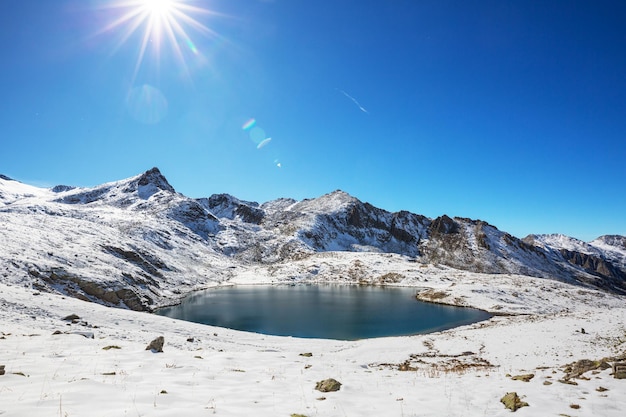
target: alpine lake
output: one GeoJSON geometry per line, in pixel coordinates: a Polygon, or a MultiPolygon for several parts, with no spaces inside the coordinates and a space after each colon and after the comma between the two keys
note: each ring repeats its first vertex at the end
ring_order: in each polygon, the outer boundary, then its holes
{"type": "Polygon", "coordinates": [[[449,306],[419,301],[415,297],[417,288],[326,284],[296,284],[292,285],[255,285],[220,287],[194,293],[184,298],[180,304],[159,309],[156,313],[167,317],[215,326],[270,335],[343,340],[349,340],[430,333],[486,320],[492,317],[489,313],[476,309],[449,306]]]}

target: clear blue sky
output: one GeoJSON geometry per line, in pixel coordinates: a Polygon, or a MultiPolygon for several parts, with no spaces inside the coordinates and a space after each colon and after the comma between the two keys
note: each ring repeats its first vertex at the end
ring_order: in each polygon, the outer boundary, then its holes
{"type": "Polygon", "coordinates": [[[456,1],[434,0],[200,0],[161,5],[166,9],[123,20],[147,4],[142,0],[1,0],[0,11],[0,173],[31,184],[91,186],[132,176],[157,165],[178,191],[195,198],[225,192],[242,199],[262,202],[281,197],[310,198],[339,189],[389,211],[407,210],[434,218],[443,214],[482,219],[521,238],[530,233],[562,233],[588,241],[602,234],[626,234],[626,3],[622,1],[530,0],[456,1]],[[169,14],[173,36],[168,36],[163,23],[169,14]],[[149,33],[150,15],[156,22],[149,33]]]}

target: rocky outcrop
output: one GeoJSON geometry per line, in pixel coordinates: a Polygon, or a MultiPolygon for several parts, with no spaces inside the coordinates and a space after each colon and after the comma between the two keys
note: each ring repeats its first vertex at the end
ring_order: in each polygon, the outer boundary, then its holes
{"type": "Polygon", "coordinates": [[[100,283],[85,277],[76,276],[69,273],[60,268],[57,268],[49,273],[38,273],[37,275],[48,285],[50,290],[54,288],[60,289],[67,294],[73,297],[87,301],[96,301],[110,306],[121,307],[126,307],[132,310],[139,311],[150,311],[150,306],[153,300],[144,294],[141,298],[132,288],[138,283],[129,283],[129,288],[109,288],[100,283]]]}
{"type": "Polygon", "coordinates": [[[447,215],[443,215],[433,220],[428,229],[431,236],[432,235],[442,235],[455,234],[459,232],[459,227],[457,223],[447,215]]]}
{"type": "Polygon", "coordinates": [[[56,193],[60,193],[72,190],[76,188],[76,187],[64,185],[57,185],[52,188],[51,189],[52,192],[56,193]]]}
{"type": "MultiPolygon", "coordinates": [[[[163,276],[160,270],[167,271],[171,271],[171,269],[162,261],[156,257],[146,253],[141,253],[137,250],[127,250],[112,246],[105,245],[101,247],[106,252],[135,265],[153,277],[162,278],[163,276]]],[[[150,284],[158,286],[158,282],[152,278],[150,284]]]]}
{"type": "MultiPolygon", "coordinates": [[[[176,191],[169,183],[165,177],[163,176],[158,168],[154,167],[138,177],[136,181],[136,186],[138,190],[141,187],[153,187],[159,190],[167,191],[173,193],[176,191]]],[[[131,189],[132,190],[134,183],[134,181],[130,183],[131,189]]]]}
{"type": "Polygon", "coordinates": [[[610,368],[609,362],[615,358],[602,358],[604,359],[596,360],[582,359],[567,365],[562,369],[565,373],[564,377],[559,381],[569,383],[572,379],[581,378],[586,372],[598,370],[604,370],[610,368]]]}
{"type": "Polygon", "coordinates": [[[599,286],[618,293],[626,294],[626,272],[620,269],[607,260],[600,257],[589,254],[564,249],[560,249],[559,252],[568,263],[580,267],[588,273],[604,278],[599,286]]]}
{"type": "Polygon", "coordinates": [[[231,220],[239,219],[244,222],[259,225],[265,217],[265,211],[260,209],[258,203],[246,202],[242,201],[228,194],[216,194],[206,199],[198,199],[199,203],[201,204],[218,218],[225,218],[231,220]]]}
{"type": "Polygon", "coordinates": [[[252,207],[248,205],[240,204],[235,210],[235,214],[244,222],[258,225],[261,224],[265,216],[263,211],[255,207],[252,207]]]}

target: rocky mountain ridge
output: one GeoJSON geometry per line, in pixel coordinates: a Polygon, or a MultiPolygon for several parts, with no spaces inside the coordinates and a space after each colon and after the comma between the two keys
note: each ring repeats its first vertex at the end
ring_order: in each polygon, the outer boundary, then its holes
{"type": "MultiPolygon", "coordinates": [[[[626,238],[622,236],[604,236],[588,243],[558,235],[534,235],[519,239],[483,221],[444,215],[434,219],[405,211],[392,213],[363,202],[340,190],[310,200],[279,199],[261,204],[241,200],[226,194],[216,194],[207,198],[191,199],[177,192],[156,167],[138,176],[89,188],[62,186],[44,189],[22,184],[5,176],[0,176],[0,239],[5,243],[0,252],[0,275],[2,279],[103,303],[136,309],[150,309],[189,291],[227,280],[243,268],[283,264],[332,252],[357,252],[401,255],[407,263],[442,265],[464,271],[494,274],[516,274],[559,280],[626,295],[626,238]]],[[[308,269],[298,274],[305,277],[312,274],[308,269]]]]}

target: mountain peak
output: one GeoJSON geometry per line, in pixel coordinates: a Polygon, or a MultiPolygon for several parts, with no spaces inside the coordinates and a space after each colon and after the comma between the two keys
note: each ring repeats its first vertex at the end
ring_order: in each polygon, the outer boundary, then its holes
{"type": "Polygon", "coordinates": [[[138,183],[139,186],[144,186],[153,185],[162,190],[170,191],[175,192],[174,188],[170,184],[157,167],[153,167],[153,168],[140,175],[138,183]]]}
{"type": "Polygon", "coordinates": [[[590,243],[595,244],[602,244],[619,248],[626,249],[626,236],[616,235],[602,235],[590,243]]]}
{"type": "Polygon", "coordinates": [[[175,189],[171,186],[165,177],[163,176],[158,168],[155,167],[136,177],[137,183],[137,188],[140,198],[146,199],[160,190],[167,191],[174,193],[175,189]]]}
{"type": "Polygon", "coordinates": [[[331,200],[340,203],[352,203],[360,201],[355,197],[344,191],[338,189],[322,196],[315,200],[331,200]]]}
{"type": "Polygon", "coordinates": [[[342,190],[338,189],[326,195],[336,197],[343,198],[355,198],[348,193],[342,190]]]}
{"type": "Polygon", "coordinates": [[[320,197],[302,200],[301,202],[297,203],[297,207],[306,211],[317,213],[328,213],[340,211],[353,204],[359,202],[359,200],[345,192],[340,190],[336,190],[330,193],[325,194],[320,197]]]}

